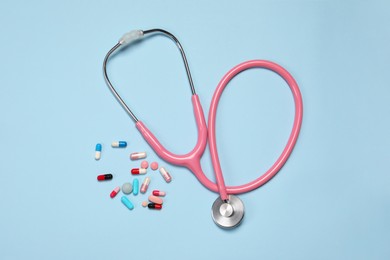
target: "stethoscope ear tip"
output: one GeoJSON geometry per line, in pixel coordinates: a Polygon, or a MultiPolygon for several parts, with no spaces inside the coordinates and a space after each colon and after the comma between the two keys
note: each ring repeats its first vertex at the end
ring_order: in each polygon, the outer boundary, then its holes
{"type": "Polygon", "coordinates": [[[244,211],[245,211],[243,202],[236,196],[230,194],[227,203],[219,197],[215,200],[212,206],[212,217],[215,224],[224,229],[231,229],[237,227],[242,222],[244,215],[244,211]]]}

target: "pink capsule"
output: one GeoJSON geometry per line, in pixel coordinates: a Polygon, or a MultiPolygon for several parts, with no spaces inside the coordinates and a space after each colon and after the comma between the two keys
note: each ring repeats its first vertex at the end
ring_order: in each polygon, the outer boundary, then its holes
{"type": "Polygon", "coordinates": [[[120,189],[119,185],[118,187],[117,187],[110,193],[110,197],[113,198],[119,193],[120,189]]]}
{"type": "Polygon", "coordinates": [[[141,164],[141,168],[146,169],[148,168],[149,164],[147,161],[142,161],[141,164]]]}
{"type": "Polygon", "coordinates": [[[156,162],[152,162],[151,165],[150,164],[152,170],[154,171],[158,169],[158,163],[156,162]]]}
{"type": "Polygon", "coordinates": [[[161,167],[160,170],[160,172],[162,176],[167,183],[171,182],[172,179],[168,171],[163,167],[161,167]]]}
{"type": "Polygon", "coordinates": [[[141,159],[146,158],[147,155],[146,152],[134,152],[136,153],[131,153],[130,155],[130,159],[133,160],[141,159]]]}
{"type": "Polygon", "coordinates": [[[146,193],[147,190],[150,183],[150,178],[148,177],[146,177],[143,182],[141,186],[140,192],[142,193],[146,193]]]}
{"type": "Polygon", "coordinates": [[[155,190],[153,190],[152,194],[155,196],[164,196],[167,194],[163,191],[155,190]]]}
{"type": "Polygon", "coordinates": [[[148,197],[148,198],[150,202],[158,204],[163,204],[163,200],[159,197],[151,195],[148,197]]]}

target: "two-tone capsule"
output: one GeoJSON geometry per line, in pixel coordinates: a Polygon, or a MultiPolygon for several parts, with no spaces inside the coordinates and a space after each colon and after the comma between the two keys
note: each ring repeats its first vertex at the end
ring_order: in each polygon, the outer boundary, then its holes
{"type": "Polygon", "coordinates": [[[97,180],[100,181],[110,180],[114,177],[113,176],[112,174],[102,174],[104,175],[99,175],[97,176],[97,180]]]}
{"type": "Polygon", "coordinates": [[[135,152],[130,154],[130,159],[132,160],[136,160],[146,158],[147,155],[146,152],[135,152]]]}
{"type": "Polygon", "coordinates": [[[154,196],[165,196],[166,194],[166,192],[158,190],[153,190],[152,193],[154,196]]]}
{"type": "Polygon", "coordinates": [[[120,189],[120,187],[118,186],[110,193],[110,197],[113,198],[119,193],[120,189]]]}
{"type": "Polygon", "coordinates": [[[134,209],[134,205],[133,204],[126,196],[122,196],[121,199],[122,203],[129,209],[131,210],[134,209]]]}
{"type": "Polygon", "coordinates": [[[142,193],[146,193],[147,190],[149,186],[150,182],[150,178],[148,177],[146,177],[143,182],[141,186],[140,192],[142,193]]]}
{"type": "Polygon", "coordinates": [[[150,203],[147,205],[149,209],[153,209],[160,210],[162,209],[162,205],[160,204],[152,203],[150,203]]]}
{"type": "Polygon", "coordinates": [[[114,141],[116,142],[112,142],[111,146],[114,148],[123,148],[127,147],[127,142],[125,141],[114,141]]]}
{"type": "Polygon", "coordinates": [[[134,168],[131,170],[131,174],[136,175],[142,174],[146,174],[147,170],[143,168],[134,168]]]}
{"type": "Polygon", "coordinates": [[[160,170],[160,172],[162,176],[167,183],[171,182],[172,179],[171,176],[167,170],[163,167],[161,167],[160,170]]]}
{"type": "Polygon", "coordinates": [[[95,160],[100,160],[101,156],[102,146],[100,143],[97,143],[95,149],[95,160]]]}

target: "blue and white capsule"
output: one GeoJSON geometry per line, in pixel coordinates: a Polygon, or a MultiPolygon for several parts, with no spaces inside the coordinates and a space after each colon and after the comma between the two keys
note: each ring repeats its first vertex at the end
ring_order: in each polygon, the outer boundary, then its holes
{"type": "Polygon", "coordinates": [[[138,195],[139,189],[139,181],[136,177],[133,181],[133,193],[135,196],[138,195]]]}
{"type": "Polygon", "coordinates": [[[121,199],[122,203],[130,210],[133,210],[134,209],[134,205],[133,204],[126,196],[122,196],[121,199]]]}
{"type": "Polygon", "coordinates": [[[114,148],[123,148],[127,147],[127,142],[125,141],[114,141],[116,142],[112,142],[111,146],[114,148]]]}
{"type": "Polygon", "coordinates": [[[102,146],[100,143],[97,143],[95,149],[95,160],[100,160],[101,156],[102,146]]]}

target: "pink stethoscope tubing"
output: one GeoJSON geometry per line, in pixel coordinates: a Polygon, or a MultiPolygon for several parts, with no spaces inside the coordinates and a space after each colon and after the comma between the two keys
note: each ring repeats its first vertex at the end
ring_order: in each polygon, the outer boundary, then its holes
{"type": "Polygon", "coordinates": [[[261,186],[270,180],[280,170],[287,160],[291,153],[296,143],[299,134],[302,121],[303,111],[303,104],[301,94],[297,83],[287,70],[275,63],[264,60],[250,60],[237,65],[226,74],[219,83],[214,93],[209,110],[208,129],[207,127],[202,107],[200,103],[199,98],[196,94],[192,95],[192,100],[198,132],[198,140],[193,150],[187,154],[181,155],[174,154],[167,150],[141,121],[136,122],[136,127],[155,152],[163,159],[172,164],[187,167],[197,178],[203,185],[212,191],[219,193],[222,200],[227,200],[229,194],[239,194],[251,191],[261,186]],[[219,160],[216,143],[215,126],[217,109],[220,98],[223,91],[231,79],[241,72],[252,68],[262,68],[270,70],[280,75],[286,81],[292,92],[295,105],[295,116],[292,130],[287,143],[281,154],[273,165],[262,175],[258,178],[246,184],[235,186],[225,186],[224,180],[219,160]],[[203,171],[200,164],[200,160],[206,148],[207,138],[209,142],[211,158],[216,178],[216,183],[210,181],[203,171]]]}

